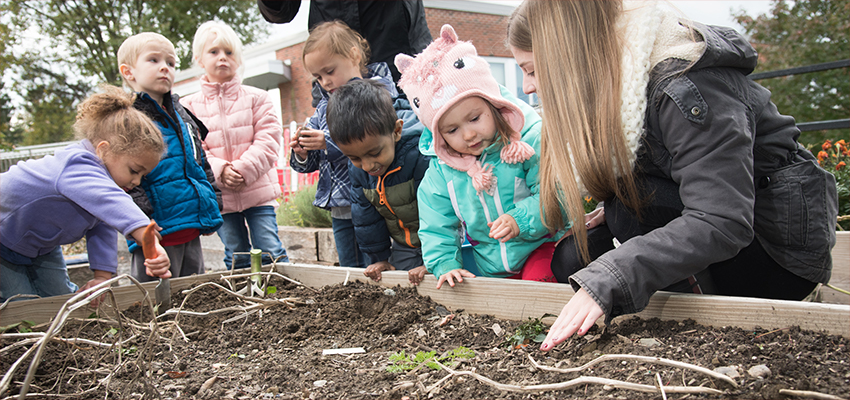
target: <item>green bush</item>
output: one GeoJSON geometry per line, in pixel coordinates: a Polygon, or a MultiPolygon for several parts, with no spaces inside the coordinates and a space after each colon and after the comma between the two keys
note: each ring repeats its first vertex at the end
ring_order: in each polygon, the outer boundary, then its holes
{"type": "Polygon", "coordinates": [[[332,226],[331,212],[312,205],[316,192],[316,185],[312,185],[304,188],[292,194],[288,202],[282,202],[277,212],[277,223],[281,226],[293,226],[306,227],[327,228],[332,226]]]}

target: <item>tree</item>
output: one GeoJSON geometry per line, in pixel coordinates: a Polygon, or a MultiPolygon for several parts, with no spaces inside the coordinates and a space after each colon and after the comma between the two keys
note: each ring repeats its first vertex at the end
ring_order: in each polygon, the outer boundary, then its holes
{"type": "Polygon", "coordinates": [[[26,129],[23,144],[28,145],[66,141],[74,139],[74,133],[71,127],[75,120],[75,108],[77,103],[86,97],[92,88],[90,84],[83,82],[70,82],[66,75],[52,69],[50,65],[37,60],[29,60],[29,67],[22,73],[19,87],[24,88],[25,98],[24,109],[26,117],[23,118],[26,129]]]}
{"type": "Polygon", "coordinates": [[[253,1],[202,0],[190,1],[94,0],[0,0],[0,15],[5,15],[12,30],[3,34],[3,40],[20,43],[20,34],[28,30],[36,30],[50,44],[15,55],[9,62],[21,76],[21,83],[12,88],[24,97],[27,126],[26,133],[34,135],[26,141],[34,143],[70,135],[75,105],[89,94],[97,83],[122,84],[116,58],[117,49],[125,39],[135,33],[150,31],[161,33],[174,43],[182,68],[191,67],[191,44],[196,28],[205,21],[216,19],[225,22],[235,30],[245,45],[267,36],[268,24],[263,21],[253,1]],[[51,126],[43,129],[33,126],[34,121],[51,126]],[[60,135],[59,130],[64,130],[67,134],[60,135]],[[64,114],[72,117],[59,117],[64,114]]]}
{"type": "MultiPolygon", "coordinates": [[[[0,80],[0,150],[5,150],[10,149],[17,140],[20,140],[20,129],[13,131],[11,124],[12,112],[13,110],[10,97],[4,90],[5,82],[0,80]]],[[[0,24],[0,78],[4,75],[9,66],[8,48],[10,43],[8,39],[8,26],[4,24],[0,24]]]]}
{"type": "MultiPolygon", "coordinates": [[[[754,18],[742,12],[735,15],[737,21],[749,36],[752,43],[759,53],[759,64],[756,73],[803,66],[846,59],[850,53],[850,0],[799,0],[789,3],[784,0],[774,0],[771,12],[754,18]]],[[[838,69],[762,80],[758,82],[772,91],[772,99],[781,113],[794,116],[798,122],[812,122],[847,118],[850,113],[850,81],[847,68],[838,69]]],[[[804,132],[800,139],[802,143],[819,145],[828,138],[848,137],[848,131],[804,132]]]]}

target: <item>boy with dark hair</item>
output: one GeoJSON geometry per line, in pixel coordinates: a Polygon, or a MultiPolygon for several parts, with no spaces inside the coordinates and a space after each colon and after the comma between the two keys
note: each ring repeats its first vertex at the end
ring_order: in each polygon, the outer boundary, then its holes
{"type": "Polygon", "coordinates": [[[376,281],[380,281],[382,270],[408,270],[410,282],[418,285],[425,273],[418,234],[419,220],[416,195],[419,184],[429,164],[430,158],[421,154],[417,146],[423,128],[405,99],[393,99],[389,90],[382,83],[369,79],[352,81],[336,89],[329,99],[327,111],[327,122],[331,138],[351,161],[349,172],[351,180],[351,210],[357,241],[371,263],[363,274],[376,281]]]}

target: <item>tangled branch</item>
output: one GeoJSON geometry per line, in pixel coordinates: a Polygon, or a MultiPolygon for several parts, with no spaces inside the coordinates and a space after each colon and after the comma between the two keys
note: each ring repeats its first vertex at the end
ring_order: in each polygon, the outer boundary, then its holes
{"type": "MultiPolygon", "coordinates": [[[[659,382],[656,386],[591,376],[581,376],[567,381],[548,384],[526,385],[518,385],[504,384],[472,371],[456,371],[436,361],[439,366],[450,374],[427,388],[426,393],[432,393],[440,388],[451,378],[461,376],[469,376],[498,390],[525,393],[534,393],[548,391],[563,390],[578,386],[590,384],[610,386],[614,388],[652,393],[661,393],[666,399],[666,393],[707,394],[719,395],[724,392],[712,388],[688,386],[664,386],[659,382]]],[[[670,366],[695,371],[723,381],[737,388],[737,383],[729,377],[696,365],[655,357],[619,354],[601,356],[579,367],[563,369],[540,365],[529,355],[529,359],[535,368],[546,371],[562,373],[571,373],[580,372],[602,362],[612,360],[629,360],[670,366]]]]}

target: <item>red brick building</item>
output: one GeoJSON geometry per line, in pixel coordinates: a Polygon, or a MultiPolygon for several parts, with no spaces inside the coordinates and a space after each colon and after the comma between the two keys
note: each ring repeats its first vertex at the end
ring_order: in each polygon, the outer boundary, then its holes
{"type": "MultiPolygon", "coordinates": [[[[304,29],[246,49],[243,54],[244,64],[243,83],[268,90],[276,102],[279,98],[278,108],[284,127],[284,143],[288,142],[289,126],[292,120],[300,124],[313,113],[311,91],[312,77],[305,69],[301,61],[301,51],[309,33],[304,29]]],[[[513,91],[522,98],[529,100],[521,91],[521,74],[505,44],[505,36],[507,19],[517,2],[443,1],[425,1],[427,23],[433,37],[438,37],[443,24],[451,24],[461,40],[472,41],[478,51],[491,65],[491,70],[498,81],[513,91]]],[[[199,91],[197,80],[204,72],[199,68],[195,67],[177,73],[174,92],[184,95],[199,91]]],[[[288,189],[296,190],[299,185],[312,183],[310,178],[287,172],[282,175],[288,189]]],[[[284,147],[280,164],[288,171],[288,147],[284,147]]],[[[298,16],[307,13],[307,7],[303,4],[298,16]]]]}

